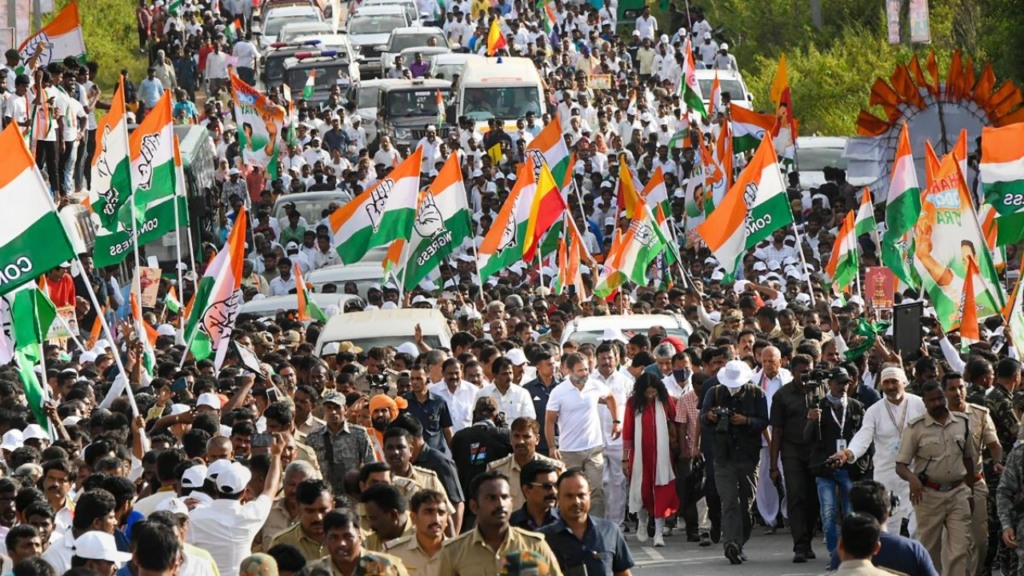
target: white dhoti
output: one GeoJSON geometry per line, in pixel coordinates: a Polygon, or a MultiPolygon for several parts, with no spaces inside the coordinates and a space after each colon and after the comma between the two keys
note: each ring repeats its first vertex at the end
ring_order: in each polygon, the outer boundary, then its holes
{"type": "MultiPolygon", "coordinates": [[[[784,499],[780,498],[779,491],[770,478],[770,448],[763,445],[761,452],[758,482],[755,496],[756,504],[759,514],[768,526],[773,527],[777,524],[776,519],[780,512],[787,518],[784,503],[784,499]]],[[[781,459],[777,466],[781,474],[781,459]]]]}

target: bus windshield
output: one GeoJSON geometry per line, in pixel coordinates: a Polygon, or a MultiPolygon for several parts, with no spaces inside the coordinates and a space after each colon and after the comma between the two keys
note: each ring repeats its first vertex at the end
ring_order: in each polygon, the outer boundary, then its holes
{"type": "Polygon", "coordinates": [[[539,118],[543,113],[538,89],[534,86],[524,86],[520,87],[467,87],[464,91],[463,115],[474,121],[488,120],[494,118],[505,120],[523,118],[532,110],[539,118]]]}

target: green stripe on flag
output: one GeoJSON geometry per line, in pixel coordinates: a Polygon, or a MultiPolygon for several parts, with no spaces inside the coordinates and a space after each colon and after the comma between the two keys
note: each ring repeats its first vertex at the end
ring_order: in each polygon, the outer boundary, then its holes
{"type": "Polygon", "coordinates": [[[12,334],[15,340],[15,356],[18,362],[18,374],[24,388],[29,407],[41,427],[50,430],[43,406],[45,396],[41,383],[34,370],[35,365],[42,359],[43,353],[42,344],[49,329],[56,317],[56,308],[47,296],[34,286],[17,293],[11,306],[12,323],[12,334]]]}
{"type": "Polygon", "coordinates": [[[44,215],[29,226],[20,234],[9,242],[0,247],[0,262],[5,263],[4,280],[0,285],[0,295],[8,293],[76,256],[60,219],[56,212],[51,212],[44,215]]]}

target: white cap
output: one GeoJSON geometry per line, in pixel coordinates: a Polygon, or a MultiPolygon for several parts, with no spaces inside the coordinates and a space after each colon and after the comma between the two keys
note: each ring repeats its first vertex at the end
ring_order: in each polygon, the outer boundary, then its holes
{"type": "Polygon", "coordinates": [[[162,324],[157,327],[157,333],[162,336],[169,336],[174,337],[176,334],[174,327],[169,324],[162,324]]]}
{"type": "Polygon", "coordinates": [[[524,353],[521,349],[517,348],[513,348],[507,352],[505,356],[511,361],[514,366],[522,366],[527,363],[527,359],[524,353]]]}
{"type": "Polygon", "coordinates": [[[208,406],[218,410],[222,408],[221,400],[216,394],[210,393],[202,393],[199,397],[195,406],[208,406]]]}
{"type": "Polygon", "coordinates": [[[98,357],[97,353],[91,351],[87,351],[82,353],[79,357],[79,362],[83,364],[90,363],[94,363],[98,357]]]}
{"type": "Polygon", "coordinates": [[[38,424],[30,424],[23,430],[23,441],[34,439],[49,440],[49,436],[45,430],[38,424]]]}
{"type": "Polygon", "coordinates": [[[380,309],[385,310],[398,309],[398,307],[396,303],[391,301],[385,301],[387,302],[383,302],[380,309]]]}
{"type": "Polygon", "coordinates": [[[77,416],[68,416],[62,421],[62,425],[66,428],[75,425],[83,419],[77,416]]]}
{"type": "Polygon", "coordinates": [[[429,299],[422,295],[417,295],[412,299],[411,304],[414,305],[424,303],[426,303],[432,307],[432,305],[429,299]]]}
{"type": "Polygon", "coordinates": [[[114,536],[105,532],[93,530],[85,533],[74,540],[74,550],[73,555],[83,559],[108,561],[119,565],[132,559],[132,554],[118,551],[114,536]]]}
{"type": "Polygon", "coordinates": [[[796,301],[805,304],[810,302],[810,297],[808,294],[804,293],[800,293],[796,295],[796,301]]]}
{"type": "Polygon", "coordinates": [[[337,354],[340,348],[340,342],[332,342],[325,345],[321,351],[321,356],[326,355],[333,355],[337,354]]]}
{"type": "Polygon", "coordinates": [[[204,465],[196,465],[187,469],[183,474],[181,480],[181,484],[182,488],[201,488],[207,475],[208,471],[207,467],[204,465]]]}
{"type": "Polygon", "coordinates": [[[226,459],[220,459],[212,463],[207,469],[205,480],[215,481],[220,474],[223,473],[231,467],[233,463],[226,459]]]}
{"type": "Polygon", "coordinates": [[[711,39],[712,36],[711,35],[709,32],[705,32],[703,35],[703,39],[711,39]]]}
{"type": "Polygon", "coordinates": [[[728,43],[724,43],[724,42],[720,44],[720,50],[726,51],[730,48],[729,47],[728,43]]]}
{"type": "Polygon", "coordinates": [[[180,498],[167,498],[157,504],[154,510],[156,512],[161,512],[165,511],[177,514],[183,514],[188,515],[189,511],[188,507],[180,498]]]}
{"type": "Polygon", "coordinates": [[[399,353],[405,353],[415,357],[419,355],[419,351],[417,346],[411,342],[406,342],[398,346],[397,351],[399,353]]]}
{"type": "Polygon", "coordinates": [[[0,442],[0,449],[5,450],[12,451],[23,446],[23,435],[21,430],[11,429],[3,435],[2,442],[0,442]]]}
{"type": "Polygon", "coordinates": [[[216,487],[220,493],[233,495],[241,493],[245,488],[252,476],[249,469],[237,463],[231,463],[230,467],[226,470],[218,474],[216,481],[216,487]]]}
{"type": "Polygon", "coordinates": [[[183,404],[178,403],[174,403],[171,407],[170,415],[175,416],[189,412],[191,410],[190,406],[183,404]]]}
{"type": "Polygon", "coordinates": [[[625,343],[629,341],[625,336],[620,329],[614,328],[605,328],[600,339],[602,341],[609,341],[616,340],[625,343]]]}

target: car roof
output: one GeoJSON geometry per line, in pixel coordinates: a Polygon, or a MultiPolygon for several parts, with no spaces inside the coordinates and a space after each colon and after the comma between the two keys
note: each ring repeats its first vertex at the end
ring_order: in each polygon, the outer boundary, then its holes
{"type": "Polygon", "coordinates": [[[376,79],[362,80],[361,81],[352,85],[356,88],[365,87],[369,88],[374,87],[379,87],[402,82],[405,80],[390,78],[380,78],[376,79]]]}
{"type": "Polygon", "coordinates": [[[302,30],[306,29],[311,30],[320,30],[331,29],[331,24],[324,21],[301,21],[299,22],[294,22],[286,24],[282,27],[282,31],[288,30],[286,31],[302,30]]]}
{"type": "Polygon", "coordinates": [[[728,79],[731,80],[738,80],[742,79],[742,75],[739,72],[730,70],[702,69],[696,69],[695,74],[696,78],[701,79],[713,78],[717,75],[720,80],[728,79]]]}
{"type": "Polygon", "coordinates": [[[484,58],[477,60],[468,60],[461,79],[462,85],[468,85],[486,78],[492,78],[497,74],[510,77],[519,77],[525,80],[536,80],[540,83],[540,77],[534,62],[526,58],[516,57],[503,58],[501,65],[497,66],[494,59],[484,58]]]}
{"type": "Polygon", "coordinates": [[[681,326],[689,328],[688,322],[682,316],[666,314],[632,314],[628,315],[618,315],[583,317],[578,317],[567,325],[567,331],[578,332],[593,332],[602,331],[607,328],[622,330],[645,330],[655,326],[661,326],[667,329],[681,326]]]}
{"type": "MultiPolygon", "coordinates": [[[[278,310],[296,310],[298,305],[297,296],[292,294],[277,296],[272,296],[256,300],[252,300],[243,304],[240,309],[241,314],[252,314],[263,317],[273,316],[278,310]]],[[[361,296],[341,293],[317,293],[309,292],[308,297],[320,307],[331,306],[337,306],[341,312],[347,302],[354,299],[362,300],[361,296]]]]}
{"type": "Polygon", "coordinates": [[[409,88],[414,90],[426,88],[451,89],[451,82],[445,80],[435,79],[419,79],[409,80],[397,79],[393,84],[382,85],[381,90],[386,91],[409,88]]]}
{"type": "Polygon", "coordinates": [[[363,279],[383,279],[383,269],[380,262],[360,262],[358,263],[329,266],[312,271],[304,278],[311,283],[316,284],[332,283],[363,279]]]}
{"type": "Polygon", "coordinates": [[[357,331],[356,326],[372,327],[373,334],[383,336],[408,334],[411,341],[412,329],[419,323],[424,334],[433,335],[435,327],[443,331],[447,325],[445,317],[437,309],[409,308],[396,308],[388,310],[376,310],[341,314],[331,318],[321,332],[318,342],[318,347],[330,342],[347,340],[370,335],[364,334],[356,335],[357,331]]]}
{"type": "Polygon", "coordinates": [[[290,5],[286,6],[276,6],[269,8],[262,18],[265,23],[271,16],[280,17],[285,17],[314,14],[321,18],[322,16],[316,7],[309,5],[290,5]]]}
{"type": "Polygon", "coordinates": [[[458,53],[449,51],[442,54],[438,54],[434,60],[436,64],[460,64],[476,60],[482,60],[486,58],[480,54],[462,53],[458,53]]]}
{"type": "Polygon", "coordinates": [[[420,53],[426,55],[435,55],[446,54],[450,52],[450,48],[442,46],[433,47],[421,46],[419,47],[412,47],[404,49],[399,53],[402,55],[420,53]]]}
{"type": "Polygon", "coordinates": [[[378,5],[369,5],[359,8],[352,16],[356,18],[367,16],[397,14],[406,15],[403,7],[396,4],[380,4],[378,5]]]}
{"type": "Polygon", "coordinates": [[[796,143],[798,149],[802,148],[806,149],[821,148],[845,148],[847,138],[843,137],[821,136],[801,136],[796,143]]]}
{"type": "Polygon", "coordinates": [[[407,27],[400,27],[392,30],[392,35],[415,34],[439,34],[443,36],[444,32],[440,28],[431,26],[411,26],[407,27]]]}
{"type": "Polygon", "coordinates": [[[315,201],[330,198],[345,198],[344,194],[336,191],[316,191],[312,192],[305,192],[283,195],[279,196],[274,205],[275,210],[279,207],[288,203],[306,201],[315,201]]]}

